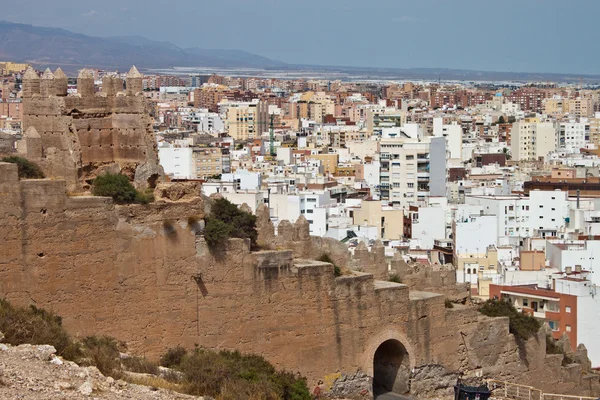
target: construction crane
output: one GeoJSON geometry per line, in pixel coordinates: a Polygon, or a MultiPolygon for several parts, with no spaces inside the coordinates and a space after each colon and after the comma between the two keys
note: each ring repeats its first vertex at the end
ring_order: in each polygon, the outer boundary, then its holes
{"type": "Polygon", "coordinates": [[[276,154],[274,146],[274,114],[270,114],[270,124],[269,128],[270,136],[270,154],[273,158],[277,155],[276,154]]]}

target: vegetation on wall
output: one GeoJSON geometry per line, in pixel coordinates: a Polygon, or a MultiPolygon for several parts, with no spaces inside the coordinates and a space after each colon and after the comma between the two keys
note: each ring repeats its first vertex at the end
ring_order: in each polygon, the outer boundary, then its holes
{"type": "Polygon", "coordinates": [[[132,183],[129,181],[128,177],[122,174],[116,174],[106,173],[95,178],[92,185],[92,194],[96,196],[104,196],[113,198],[113,201],[118,204],[129,204],[134,203],[143,204],[147,204],[155,200],[151,191],[144,192],[136,190],[132,183]]]}
{"type": "Polygon", "coordinates": [[[490,299],[484,303],[478,310],[483,314],[492,317],[509,317],[509,327],[510,331],[517,339],[526,340],[530,338],[538,332],[541,326],[540,322],[532,316],[521,313],[508,301],[500,299],[490,299]]]}
{"type": "Polygon", "coordinates": [[[222,244],[229,238],[235,238],[250,239],[252,248],[257,248],[257,242],[258,234],[256,230],[256,216],[242,210],[226,199],[221,198],[215,200],[211,207],[211,213],[205,219],[204,237],[210,248],[214,248],[222,244]]]}
{"type": "Polygon", "coordinates": [[[1,162],[4,162],[17,164],[18,170],[18,175],[20,179],[42,179],[45,177],[43,172],[40,167],[36,164],[22,157],[16,156],[8,156],[0,159],[1,162]]]}
{"type": "Polygon", "coordinates": [[[342,275],[342,272],[340,267],[336,265],[327,253],[323,253],[317,260],[317,261],[326,262],[332,264],[334,267],[334,277],[338,277],[342,275]]]}

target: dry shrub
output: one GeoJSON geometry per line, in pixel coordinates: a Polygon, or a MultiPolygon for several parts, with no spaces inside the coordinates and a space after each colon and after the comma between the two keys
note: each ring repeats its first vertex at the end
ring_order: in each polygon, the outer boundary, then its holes
{"type": "Polygon", "coordinates": [[[168,363],[184,374],[183,385],[187,394],[209,396],[226,400],[247,400],[258,399],[267,400],[274,399],[297,400],[306,400],[311,398],[305,379],[291,373],[278,371],[264,358],[257,355],[244,355],[238,352],[226,351],[215,352],[197,347],[192,353],[184,354],[179,348],[169,350],[161,360],[174,360],[182,356],[179,364],[168,363]]]}
{"type": "Polygon", "coordinates": [[[32,305],[28,307],[14,307],[6,300],[0,299],[0,330],[5,336],[4,341],[12,345],[29,344],[37,345],[46,344],[51,345],[57,350],[57,354],[67,359],[75,361],[81,356],[81,354],[78,344],[73,341],[62,325],[62,319],[53,313],[36,307],[32,305]]]}
{"type": "Polygon", "coordinates": [[[145,357],[132,356],[122,359],[122,364],[124,368],[128,371],[139,373],[143,373],[148,374],[157,375],[159,371],[158,369],[158,365],[148,360],[145,357]]]}

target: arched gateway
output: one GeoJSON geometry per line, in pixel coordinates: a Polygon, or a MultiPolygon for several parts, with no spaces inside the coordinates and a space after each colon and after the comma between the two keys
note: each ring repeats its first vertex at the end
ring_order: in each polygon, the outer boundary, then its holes
{"type": "Polygon", "coordinates": [[[408,352],[402,343],[395,339],[391,339],[382,343],[377,349],[373,358],[373,391],[374,395],[390,392],[401,394],[407,394],[410,390],[410,376],[411,370],[408,352]]]}
{"type": "Polygon", "coordinates": [[[410,380],[412,368],[414,367],[415,355],[410,343],[404,334],[394,329],[387,329],[370,339],[363,355],[363,363],[365,370],[373,379],[373,394],[376,396],[383,393],[392,392],[399,394],[407,394],[410,390],[410,380]]]}

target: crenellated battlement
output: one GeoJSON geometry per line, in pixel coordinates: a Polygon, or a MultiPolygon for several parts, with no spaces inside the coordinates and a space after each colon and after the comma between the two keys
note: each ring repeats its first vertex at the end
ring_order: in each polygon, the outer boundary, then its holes
{"type": "MultiPolygon", "coordinates": [[[[143,76],[134,65],[127,74],[124,82],[122,78],[115,74],[107,75],[102,78],[102,91],[98,93],[96,90],[93,72],[88,69],[81,69],[77,77],[77,93],[68,96],[86,98],[95,97],[138,96],[143,90],[143,86],[142,82],[143,76]]],[[[27,99],[37,97],[46,98],[55,96],[58,97],[63,97],[67,96],[68,90],[68,78],[59,67],[54,73],[49,69],[46,69],[41,76],[30,66],[26,71],[23,77],[22,87],[23,91],[23,98],[27,99]]]]}

